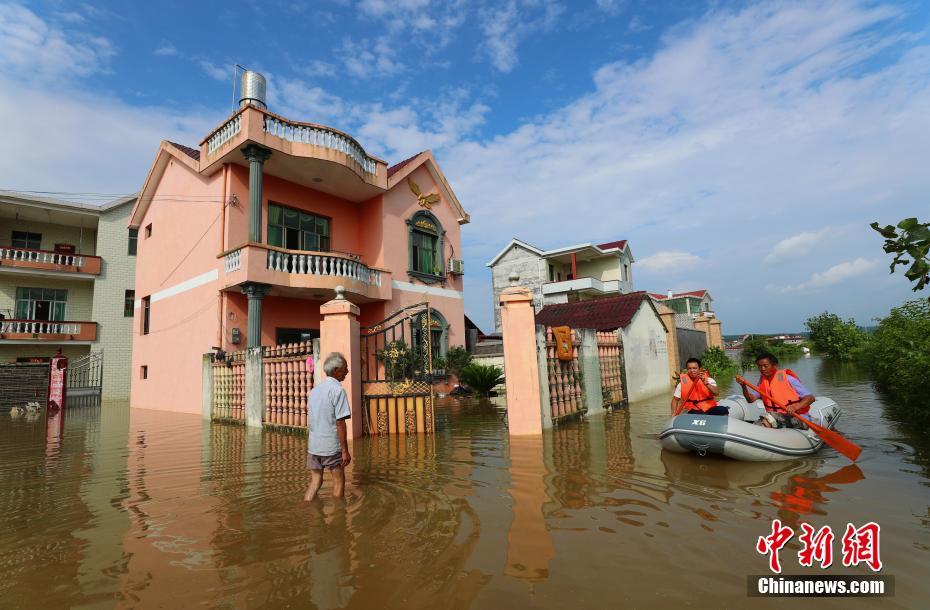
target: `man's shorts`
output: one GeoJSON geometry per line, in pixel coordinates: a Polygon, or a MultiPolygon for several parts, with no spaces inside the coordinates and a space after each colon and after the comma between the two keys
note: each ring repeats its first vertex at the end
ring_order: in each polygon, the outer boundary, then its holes
{"type": "Polygon", "coordinates": [[[341,452],[330,456],[320,456],[312,454],[308,454],[307,467],[312,470],[334,469],[342,466],[342,457],[341,452]]]}
{"type": "MultiPolygon", "coordinates": [[[[776,428],[787,428],[804,430],[808,428],[800,419],[778,412],[772,411],[768,411],[768,414],[774,418],[777,424],[776,428]]],[[[760,423],[763,418],[760,417],[760,423]]]]}

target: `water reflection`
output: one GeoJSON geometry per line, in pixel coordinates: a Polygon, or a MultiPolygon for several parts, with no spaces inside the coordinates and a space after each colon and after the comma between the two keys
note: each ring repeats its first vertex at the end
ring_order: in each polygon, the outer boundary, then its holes
{"type": "MultiPolygon", "coordinates": [[[[35,420],[0,418],[0,505],[0,596],[9,606],[178,606],[362,608],[377,607],[603,607],[619,600],[638,606],[727,606],[744,594],[744,575],[763,569],[753,543],[775,517],[791,525],[810,520],[837,528],[874,519],[882,523],[883,555],[897,582],[896,602],[914,607],[930,593],[923,574],[930,555],[930,489],[926,472],[913,467],[916,431],[890,426],[866,383],[851,374],[821,373],[815,361],[791,364],[822,393],[838,397],[848,411],[841,430],[868,449],[858,466],[827,450],[812,459],[775,463],[747,463],[662,453],[655,437],[667,418],[667,397],[560,427],[537,439],[509,439],[500,404],[470,401],[441,403],[436,420],[446,422],[434,437],[360,439],[354,443],[345,501],[331,499],[327,482],[318,501],[304,504],[306,435],[204,423],[199,417],[106,407],[70,408],[61,416],[35,420]]],[[[846,607],[836,599],[820,605],[846,607]]]]}
{"type": "Polygon", "coordinates": [[[551,537],[544,514],[544,507],[550,500],[547,490],[547,470],[545,465],[543,439],[539,437],[510,439],[511,481],[509,492],[512,499],[513,520],[508,535],[507,558],[504,574],[523,580],[534,581],[546,579],[549,573],[549,563],[555,554],[551,537]]]}

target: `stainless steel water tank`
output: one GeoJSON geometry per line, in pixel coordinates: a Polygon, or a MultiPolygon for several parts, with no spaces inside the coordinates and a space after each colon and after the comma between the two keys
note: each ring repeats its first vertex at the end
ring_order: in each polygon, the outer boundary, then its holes
{"type": "Polygon", "coordinates": [[[247,70],[242,73],[241,87],[240,108],[248,104],[254,105],[264,109],[266,106],[265,100],[266,94],[266,80],[264,76],[257,72],[247,70]]]}

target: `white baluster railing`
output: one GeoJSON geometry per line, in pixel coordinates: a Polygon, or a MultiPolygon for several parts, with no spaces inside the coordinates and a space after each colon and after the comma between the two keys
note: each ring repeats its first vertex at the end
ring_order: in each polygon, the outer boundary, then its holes
{"type": "Polygon", "coordinates": [[[241,269],[241,250],[236,250],[225,255],[224,260],[224,268],[226,273],[229,273],[241,269]]]}
{"type": "Polygon", "coordinates": [[[380,271],[369,268],[361,262],[341,257],[318,253],[283,252],[275,250],[268,250],[267,263],[266,268],[274,271],[304,275],[342,277],[349,278],[368,285],[381,286],[381,275],[380,271]]]}
{"type": "Polygon", "coordinates": [[[25,320],[7,320],[0,322],[0,334],[25,334],[72,335],[80,334],[81,328],[81,323],[25,320]]]}
{"type": "Polygon", "coordinates": [[[241,131],[241,113],[233,117],[212,135],[207,142],[207,149],[208,155],[212,154],[228,141],[241,131]]]}
{"type": "Polygon", "coordinates": [[[0,260],[7,260],[19,262],[45,263],[66,266],[82,267],[85,261],[84,257],[80,255],[64,254],[55,252],[4,247],[0,247],[0,260]]]}
{"type": "Polygon", "coordinates": [[[376,172],[377,162],[369,156],[359,144],[345,135],[321,126],[306,125],[287,122],[273,116],[265,115],[264,122],[264,132],[291,142],[309,144],[329,148],[345,154],[352,158],[366,173],[372,174],[376,172]]]}

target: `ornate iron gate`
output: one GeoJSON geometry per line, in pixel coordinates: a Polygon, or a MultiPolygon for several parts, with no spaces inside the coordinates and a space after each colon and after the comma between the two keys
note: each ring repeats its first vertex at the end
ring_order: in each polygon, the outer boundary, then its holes
{"type": "Polygon", "coordinates": [[[360,330],[361,375],[365,428],[370,435],[432,433],[434,429],[433,362],[433,343],[432,334],[434,322],[428,302],[423,302],[400,309],[378,324],[360,330]]]}

